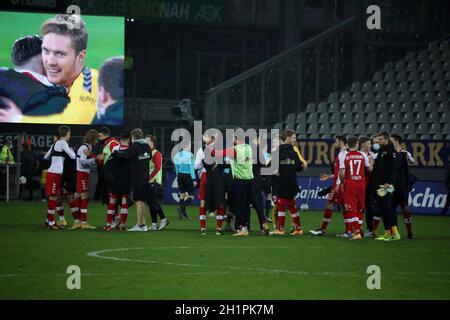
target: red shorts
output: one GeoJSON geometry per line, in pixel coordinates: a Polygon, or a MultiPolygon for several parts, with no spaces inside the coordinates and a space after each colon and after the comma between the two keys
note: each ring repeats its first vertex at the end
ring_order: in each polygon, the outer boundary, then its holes
{"type": "Polygon", "coordinates": [[[344,206],[346,211],[357,211],[362,212],[365,208],[365,197],[366,193],[364,185],[360,186],[351,185],[347,185],[345,188],[345,192],[343,193],[343,197],[342,202],[344,206]]]}
{"type": "Polygon", "coordinates": [[[60,196],[61,192],[61,184],[62,176],[63,175],[49,172],[47,173],[46,182],[46,195],[47,197],[52,196],[60,196]]]}
{"type": "Polygon", "coordinates": [[[198,194],[197,196],[199,200],[205,200],[206,198],[206,190],[207,176],[206,172],[203,172],[201,175],[200,181],[198,194]]]}
{"type": "Polygon", "coordinates": [[[331,192],[328,194],[328,198],[327,200],[335,204],[341,204],[342,202],[343,190],[343,186],[344,185],[340,184],[337,191],[335,193],[334,189],[335,187],[333,184],[331,192]]]}
{"type": "Polygon", "coordinates": [[[85,172],[77,171],[76,178],[76,192],[79,193],[84,193],[89,191],[89,176],[90,174],[85,172]]]}

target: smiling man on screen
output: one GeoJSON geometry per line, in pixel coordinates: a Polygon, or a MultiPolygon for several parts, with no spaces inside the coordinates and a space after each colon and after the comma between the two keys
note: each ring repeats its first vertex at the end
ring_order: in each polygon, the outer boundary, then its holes
{"type": "Polygon", "coordinates": [[[88,34],[85,23],[79,16],[74,15],[59,14],[43,23],[41,30],[43,35],[42,50],[42,57],[43,63],[48,80],[53,84],[58,84],[64,86],[69,94],[70,102],[64,111],[60,114],[41,116],[24,116],[20,110],[16,108],[10,108],[7,113],[2,114],[0,121],[5,121],[25,123],[84,124],[91,124],[97,110],[98,80],[98,71],[84,66],[88,39],[88,34]]]}

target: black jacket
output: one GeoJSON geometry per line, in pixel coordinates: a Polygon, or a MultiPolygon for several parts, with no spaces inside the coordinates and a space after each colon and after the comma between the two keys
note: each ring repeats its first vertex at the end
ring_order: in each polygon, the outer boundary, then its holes
{"type": "Polygon", "coordinates": [[[282,144],[279,148],[279,167],[278,174],[274,176],[274,187],[276,191],[276,195],[282,198],[291,199],[295,197],[299,190],[296,172],[302,170],[302,164],[299,158],[292,145],[288,144],[282,144]]]}
{"type": "Polygon", "coordinates": [[[390,184],[395,185],[396,179],[397,164],[396,157],[396,153],[392,143],[390,143],[386,146],[382,146],[379,151],[375,162],[373,170],[371,174],[369,185],[369,190],[372,192],[376,192],[380,185],[384,185],[386,183],[390,184]]]}
{"type": "Polygon", "coordinates": [[[121,151],[115,151],[113,155],[119,159],[125,159],[129,161],[130,183],[135,186],[140,186],[148,184],[149,178],[149,163],[152,157],[150,147],[145,140],[141,139],[134,142],[128,149],[121,151]]]}

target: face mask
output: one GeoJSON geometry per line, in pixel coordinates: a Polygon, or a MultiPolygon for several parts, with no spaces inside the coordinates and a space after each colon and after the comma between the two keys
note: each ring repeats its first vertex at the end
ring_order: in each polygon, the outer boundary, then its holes
{"type": "Polygon", "coordinates": [[[374,151],[375,152],[379,151],[380,147],[380,144],[376,143],[372,146],[372,148],[374,151]]]}

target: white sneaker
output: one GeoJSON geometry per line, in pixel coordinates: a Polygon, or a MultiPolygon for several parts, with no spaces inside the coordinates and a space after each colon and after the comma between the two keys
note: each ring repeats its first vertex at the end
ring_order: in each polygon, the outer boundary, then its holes
{"type": "Polygon", "coordinates": [[[151,228],[150,226],[150,231],[158,231],[158,228],[157,223],[152,223],[151,228]]]}
{"type": "Polygon", "coordinates": [[[147,225],[145,225],[141,227],[141,231],[146,232],[148,231],[147,225]]]}
{"type": "Polygon", "coordinates": [[[120,216],[119,216],[115,218],[111,225],[112,230],[113,229],[117,229],[119,226],[121,222],[120,216]]]}
{"type": "Polygon", "coordinates": [[[169,222],[167,218],[165,218],[161,220],[160,225],[158,230],[162,230],[166,228],[169,224],[169,222]]]}
{"type": "Polygon", "coordinates": [[[373,235],[374,234],[370,231],[366,230],[364,233],[364,237],[372,237],[373,235]]]}
{"type": "Polygon", "coordinates": [[[141,227],[137,224],[136,225],[127,231],[132,232],[134,232],[143,231],[141,227]]]}
{"type": "Polygon", "coordinates": [[[210,218],[214,218],[215,217],[215,213],[214,212],[210,212],[209,215],[210,218]]]}

